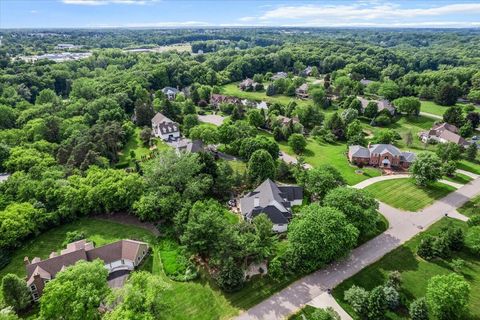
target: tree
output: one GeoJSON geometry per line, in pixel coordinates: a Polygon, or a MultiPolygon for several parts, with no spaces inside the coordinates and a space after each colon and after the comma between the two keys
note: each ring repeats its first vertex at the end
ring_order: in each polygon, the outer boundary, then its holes
{"type": "Polygon", "coordinates": [[[351,248],[355,245],[358,237],[358,231],[353,225],[349,223],[345,215],[336,209],[327,207],[321,207],[317,204],[311,204],[302,208],[299,214],[294,218],[289,226],[288,233],[289,244],[292,254],[292,262],[303,270],[308,271],[314,270],[328,263],[341,256],[346,255],[351,248]]]}
{"type": "Polygon", "coordinates": [[[438,145],[436,152],[437,156],[444,162],[449,161],[454,161],[459,160],[462,152],[461,148],[458,144],[451,142],[447,142],[449,143],[443,143],[438,145]]]}
{"type": "Polygon", "coordinates": [[[272,96],[276,94],[274,85],[272,84],[271,84],[267,86],[266,93],[267,96],[272,96]]]}
{"type": "Polygon", "coordinates": [[[10,149],[7,144],[1,143],[0,144],[0,172],[3,172],[4,168],[5,170],[4,163],[8,158],[10,154],[10,149]]]}
{"type": "Polygon", "coordinates": [[[394,310],[399,306],[400,302],[400,296],[396,288],[387,285],[383,287],[385,301],[387,305],[390,310],[394,310]]]}
{"type": "Polygon", "coordinates": [[[389,100],[393,100],[399,96],[400,90],[399,86],[393,81],[386,81],[382,83],[381,84],[379,90],[378,89],[378,94],[382,96],[386,99],[389,100]]]}
{"type": "Polygon", "coordinates": [[[429,318],[428,306],[426,302],[425,298],[421,298],[414,300],[410,305],[409,310],[409,314],[412,320],[428,320],[429,318]]]}
{"type": "Polygon", "coordinates": [[[244,282],[244,272],[240,265],[237,264],[234,260],[230,258],[223,262],[218,273],[215,277],[216,282],[220,288],[227,292],[232,292],[240,289],[244,282]]]}
{"type": "Polygon", "coordinates": [[[370,292],[368,298],[367,303],[367,307],[368,311],[367,316],[368,319],[377,320],[383,320],[388,306],[383,286],[377,286],[370,292]]]}
{"type": "Polygon", "coordinates": [[[94,319],[99,317],[98,307],[110,291],[107,282],[108,271],[104,266],[103,261],[97,260],[93,262],[79,261],[75,265],[67,267],[65,270],[59,272],[54,279],[47,283],[44,289],[40,304],[40,317],[48,319],[94,319]]]}
{"type": "Polygon", "coordinates": [[[331,131],[336,137],[336,138],[340,140],[344,139],[345,135],[346,127],[345,129],[345,124],[342,119],[338,112],[335,112],[328,118],[325,124],[325,127],[331,131]]]}
{"type": "Polygon", "coordinates": [[[306,191],[310,196],[312,200],[322,200],[329,191],[334,189],[345,184],[345,181],[337,169],[329,165],[323,165],[316,168],[306,171],[304,175],[301,179],[301,181],[306,191]]]}
{"type": "Polygon", "coordinates": [[[466,119],[471,125],[473,129],[476,129],[480,123],[480,113],[478,112],[469,112],[466,117],[466,119]]]}
{"type": "Polygon", "coordinates": [[[341,115],[344,122],[344,123],[348,125],[349,124],[355,120],[356,120],[359,114],[359,112],[358,111],[354,109],[348,108],[343,111],[341,115]]]}
{"type": "Polygon", "coordinates": [[[37,96],[35,102],[36,105],[39,105],[49,103],[55,104],[58,103],[59,99],[55,92],[51,89],[43,89],[37,96]]]}
{"type": "Polygon", "coordinates": [[[442,175],[442,163],[440,159],[434,154],[422,152],[424,153],[418,153],[410,168],[410,171],[417,184],[421,186],[425,186],[429,183],[437,181],[442,175]]]}
{"type": "Polygon", "coordinates": [[[240,146],[239,155],[247,161],[249,160],[255,151],[263,149],[267,151],[271,155],[272,159],[277,159],[279,152],[279,148],[278,144],[274,141],[264,136],[257,136],[255,137],[251,137],[247,138],[242,141],[240,146]]]}
{"type": "Polygon", "coordinates": [[[329,106],[328,105],[327,101],[328,102],[325,91],[323,88],[316,88],[310,91],[309,93],[312,99],[315,106],[324,108],[329,106]]]}
{"type": "Polygon", "coordinates": [[[196,126],[200,123],[196,114],[188,114],[184,116],[183,121],[183,130],[185,131],[185,135],[189,136],[190,129],[196,126]]]}
{"type": "Polygon", "coordinates": [[[9,273],[4,276],[2,280],[1,289],[3,301],[6,305],[12,307],[16,312],[23,310],[30,305],[31,301],[31,296],[25,280],[19,278],[17,275],[9,273]]]}
{"type": "Polygon", "coordinates": [[[364,111],[364,116],[370,119],[374,119],[377,116],[378,112],[378,105],[376,102],[372,101],[370,101],[364,111]]]}
{"type": "Polygon", "coordinates": [[[480,255],[480,226],[474,226],[469,228],[465,237],[465,243],[466,245],[470,250],[478,255],[480,255]]]}
{"type": "Polygon", "coordinates": [[[443,169],[443,174],[450,177],[453,177],[457,168],[457,163],[454,161],[448,161],[444,163],[443,162],[442,171],[443,169]]]}
{"type": "Polygon", "coordinates": [[[295,133],[290,136],[288,140],[288,144],[296,154],[302,154],[305,149],[307,145],[307,141],[306,140],[302,134],[295,133]]]}
{"type": "Polygon", "coordinates": [[[7,308],[0,309],[0,320],[20,320],[20,319],[16,314],[12,307],[5,307],[7,308]]]}
{"type": "Polygon", "coordinates": [[[472,135],[473,131],[473,130],[472,126],[470,122],[466,122],[464,125],[459,128],[459,133],[462,137],[466,138],[472,135]]]}
{"type": "MultiPolygon", "coordinates": [[[[473,161],[476,159],[477,153],[477,146],[475,143],[471,143],[467,148],[466,152],[466,156],[468,160],[473,161]]],[[[1,164],[1,160],[0,159],[0,164],[1,164]]],[[[0,166],[1,169],[1,165],[0,166]]]]}
{"type": "Polygon", "coordinates": [[[16,120],[16,116],[13,109],[10,107],[4,105],[0,105],[0,114],[2,115],[0,118],[0,129],[7,129],[14,128],[15,126],[16,120]]]}
{"type": "Polygon", "coordinates": [[[254,152],[253,153],[248,162],[247,169],[247,174],[250,181],[254,184],[258,184],[262,182],[268,178],[273,179],[276,174],[276,166],[274,161],[272,157],[266,150],[261,149],[254,152]]]}
{"type": "Polygon", "coordinates": [[[203,124],[190,128],[189,133],[190,139],[195,140],[201,140],[203,143],[208,144],[213,144],[218,143],[219,139],[218,129],[209,125],[203,124]]]}
{"type": "Polygon", "coordinates": [[[418,116],[420,112],[420,110],[421,104],[419,99],[415,97],[403,97],[396,99],[392,102],[398,110],[400,112],[405,113],[409,115],[414,115],[418,116]]]}
{"type": "Polygon", "coordinates": [[[256,109],[249,109],[247,113],[247,117],[249,124],[257,128],[262,127],[265,123],[265,119],[260,110],[256,109]]]}
{"type": "Polygon", "coordinates": [[[144,271],[138,271],[132,273],[122,290],[115,291],[112,298],[114,306],[113,310],[106,313],[103,319],[110,320],[116,320],[153,319],[162,318],[163,312],[167,307],[164,296],[168,294],[169,287],[160,277],[144,271]]]}
{"type": "Polygon", "coordinates": [[[465,121],[462,109],[458,106],[453,106],[449,108],[448,108],[443,115],[443,121],[450,124],[457,126],[458,128],[462,127],[465,121]]]}
{"type": "Polygon", "coordinates": [[[359,120],[355,120],[349,124],[347,128],[347,133],[346,135],[348,144],[351,145],[366,145],[366,141],[365,137],[363,133],[363,128],[361,123],[359,120]]]}
{"type": "Polygon", "coordinates": [[[391,144],[396,140],[400,139],[401,138],[399,134],[394,130],[390,129],[382,129],[377,132],[374,136],[372,140],[372,142],[380,144],[391,144]]]}
{"type": "Polygon", "coordinates": [[[318,125],[321,125],[325,117],[318,107],[310,105],[297,105],[294,110],[293,113],[297,115],[301,124],[307,129],[311,129],[318,125]]]}
{"type": "Polygon", "coordinates": [[[357,285],[352,285],[352,287],[344,292],[344,298],[352,307],[358,314],[362,316],[366,316],[367,312],[367,303],[369,295],[368,291],[361,287],[355,286],[357,285]]]}
{"type": "Polygon", "coordinates": [[[149,146],[152,135],[152,131],[150,127],[144,127],[140,132],[139,136],[141,141],[144,146],[149,146]]]}
{"type": "Polygon", "coordinates": [[[435,239],[434,237],[430,236],[426,236],[426,237],[422,239],[419,245],[417,250],[417,254],[421,257],[426,260],[430,260],[434,258],[435,254],[434,249],[433,251],[433,246],[435,239]]]}
{"type": "Polygon", "coordinates": [[[349,222],[359,230],[361,235],[364,235],[376,229],[376,224],[379,218],[377,212],[379,205],[377,201],[369,194],[365,191],[348,187],[338,187],[328,192],[323,201],[323,205],[326,206],[336,208],[345,214],[349,222]]]}
{"type": "Polygon", "coordinates": [[[434,98],[435,102],[441,105],[447,106],[451,106],[455,104],[457,100],[461,93],[459,88],[455,85],[445,82],[441,82],[437,87],[434,98]]]}
{"type": "Polygon", "coordinates": [[[470,292],[470,285],[466,282],[462,276],[451,272],[450,274],[433,276],[428,282],[426,293],[426,300],[430,311],[433,316],[439,320],[456,319],[463,319],[466,311],[470,292]]]}
{"type": "Polygon", "coordinates": [[[341,319],[338,313],[330,307],[329,307],[325,309],[316,309],[308,316],[307,320],[341,320],[341,319]]]}

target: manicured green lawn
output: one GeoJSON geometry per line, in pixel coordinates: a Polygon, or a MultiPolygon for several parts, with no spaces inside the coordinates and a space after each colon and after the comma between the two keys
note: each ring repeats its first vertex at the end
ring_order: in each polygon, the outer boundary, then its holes
{"type": "Polygon", "coordinates": [[[85,218],[50,230],[27,242],[20,248],[13,253],[11,261],[7,266],[0,271],[0,280],[6,273],[14,273],[21,277],[27,276],[23,260],[26,255],[31,259],[38,256],[42,259],[48,258],[49,254],[53,251],[58,251],[65,248],[62,245],[65,239],[66,233],[70,231],[83,231],[90,240],[94,241],[95,246],[100,246],[126,238],[149,242],[154,241],[154,236],[148,231],[138,227],[121,224],[113,222],[90,218],[85,218]]]}
{"type": "Polygon", "coordinates": [[[471,172],[476,174],[480,174],[480,164],[478,163],[478,159],[475,163],[470,161],[464,160],[462,160],[458,162],[458,169],[460,169],[471,172]]]}
{"type": "Polygon", "coordinates": [[[414,212],[419,210],[434,202],[434,200],[444,197],[449,193],[455,190],[455,188],[438,182],[432,184],[427,187],[420,187],[415,184],[413,179],[407,178],[401,179],[388,180],[375,183],[367,187],[365,190],[369,191],[375,198],[392,206],[397,208],[414,212]]]}
{"type": "Polygon", "coordinates": [[[240,174],[243,174],[246,170],[246,163],[242,161],[238,160],[231,160],[233,161],[228,161],[233,170],[240,174]]]}
{"type": "MultiPolygon", "coordinates": [[[[329,144],[317,141],[309,137],[306,149],[303,155],[305,162],[315,167],[328,164],[337,168],[349,185],[354,185],[369,178],[378,176],[382,173],[377,169],[371,168],[362,168],[363,173],[361,174],[354,172],[359,169],[359,168],[350,164],[347,158],[347,145],[343,143],[329,144]]],[[[291,155],[296,156],[294,152],[286,143],[280,143],[280,149],[285,152],[291,155]]]]}
{"type": "Polygon", "coordinates": [[[477,197],[471,200],[466,203],[460,208],[458,210],[460,213],[465,215],[469,217],[473,217],[475,215],[480,215],[480,196],[477,196],[477,197]]]}
{"type": "Polygon", "coordinates": [[[312,315],[317,309],[317,308],[307,305],[298,312],[287,319],[292,320],[305,320],[305,319],[309,320],[312,315]]]}
{"type": "MultiPolygon", "coordinates": [[[[360,286],[368,290],[372,289],[376,286],[384,284],[389,271],[397,271],[401,272],[402,284],[401,294],[406,300],[407,306],[416,298],[424,297],[428,281],[433,275],[447,274],[453,272],[448,263],[442,260],[436,260],[428,262],[420,258],[416,255],[416,249],[422,238],[428,235],[433,235],[438,234],[441,229],[450,223],[456,226],[466,229],[466,223],[456,220],[448,218],[444,218],[424,232],[418,235],[400,247],[391,252],[375,263],[367,267],[352,277],[342,283],[333,290],[333,294],[336,299],[345,310],[356,319],[358,318],[352,308],[344,300],[344,291],[349,289],[353,285],[360,286]]],[[[471,292],[469,305],[469,309],[472,314],[474,319],[480,319],[480,260],[471,254],[466,250],[459,252],[454,252],[451,259],[460,258],[466,261],[466,266],[462,269],[462,273],[465,278],[471,285],[471,292]]],[[[385,319],[408,319],[406,315],[400,315],[389,312],[385,319]]]]}
{"type": "MultiPolygon", "coordinates": [[[[142,129],[137,127],[136,127],[134,133],[130,139],[126,144],[120,155],[119,161],[117,165],[119,167],[133,166],[133,162],[131,161],[130,152],[133,150],[135,153],[135,159],[140,160],[144,156],[150,155],[151,150],[147,147],[143,146],[143,144],[140,139],[140,133],[142,129]]],[[[164,150],[170,147],[158,138],[152,138],[158,150],[164,150]]]]}
{"type": "Polygon", "coordinates": [[[458,173],[456,173],[453,177],[445,176],[444,175],[443,179],[457,183],[463,184],[467,184],[469,182],[473,180],[471,177],[458,173]]]}
{"type": "Polygon", "coordinates": [[[443,116],[443,114],[448,108],[449,107],[439,105],[436,103],[432,101],[421,101],[421,111],[424,112],[440,116],[443,116]]]}

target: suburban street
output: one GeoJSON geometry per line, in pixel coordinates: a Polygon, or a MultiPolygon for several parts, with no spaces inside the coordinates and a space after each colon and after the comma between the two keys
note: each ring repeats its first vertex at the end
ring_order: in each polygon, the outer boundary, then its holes
{"type": "MultiPolygon", "coordinates": [[[[475,196],[480,193],[480,178],[477,178],[417,213],[403,211],[380,202],[379,211],[389,220],[389,229],[380,235],[355,249],[345,258],[331,264],[325,268],[317,271],[298,280],[289,286],[240,315],[235,319],[282,319],[298,311],[307,304],[324,307],[330,306],[338,311],[342,315],[342,319],[350,319],[333,298],[325,297],[327,290],[335,287],[342,282],[385,255],[427,228],[447,214],[454,218],[467,220],[455,210],[475,196]]],[[[370,184],[367,180],[354,187],[362,188],[370,184]]]]}

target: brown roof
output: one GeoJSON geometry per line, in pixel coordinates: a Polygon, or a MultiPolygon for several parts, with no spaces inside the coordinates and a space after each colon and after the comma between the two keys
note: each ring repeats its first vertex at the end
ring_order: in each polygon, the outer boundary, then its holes
{"type": "Polygon", "coordinates": [[[32,263],[26,266],[27,275],[27,279],[30,279],[34,273],[35,270],[38,266],[52,276],[53,276],[61,270],[63,266],[69,266],[74,264],[80,260],[88,260],[84,249],[71,252],[41,261],[34,263],[32,263]]]}
{"type": "Polygon", "coordinates": [[[434,125],[432,129],[435,130],[447,130],[456,133],[458,133],[459,130],[458,129],[455,125],[452,125],[448,123],[443,123],[435,125],[434,125]]]}

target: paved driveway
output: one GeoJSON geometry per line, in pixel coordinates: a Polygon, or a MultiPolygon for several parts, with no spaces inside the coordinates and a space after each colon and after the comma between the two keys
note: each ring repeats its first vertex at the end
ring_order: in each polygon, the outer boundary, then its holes
{"type": "MultiPolygon", "coordinates": [[[[479,178],[451,193],[418,213],[405,212],[380,202],[380,212],[389,220],[389,229],[375,238],[356,248],[345,258],[329,265],[325,268],[317,271],[298,280],[286,288],[270,297],[237,317],[237,319],[283,319],[298,311],[307,304],[315,304],[318,297],[324,294],[328,288],[333,288],[369,265],[378,260],[386,254],[424,230],[447,214],[457,215],[456,209],[475,196],[480,193],[480,178],[479,178]]],[[[339,308],[334,299],[330,299],[331,305],[335,309],[339,308]]]]}

